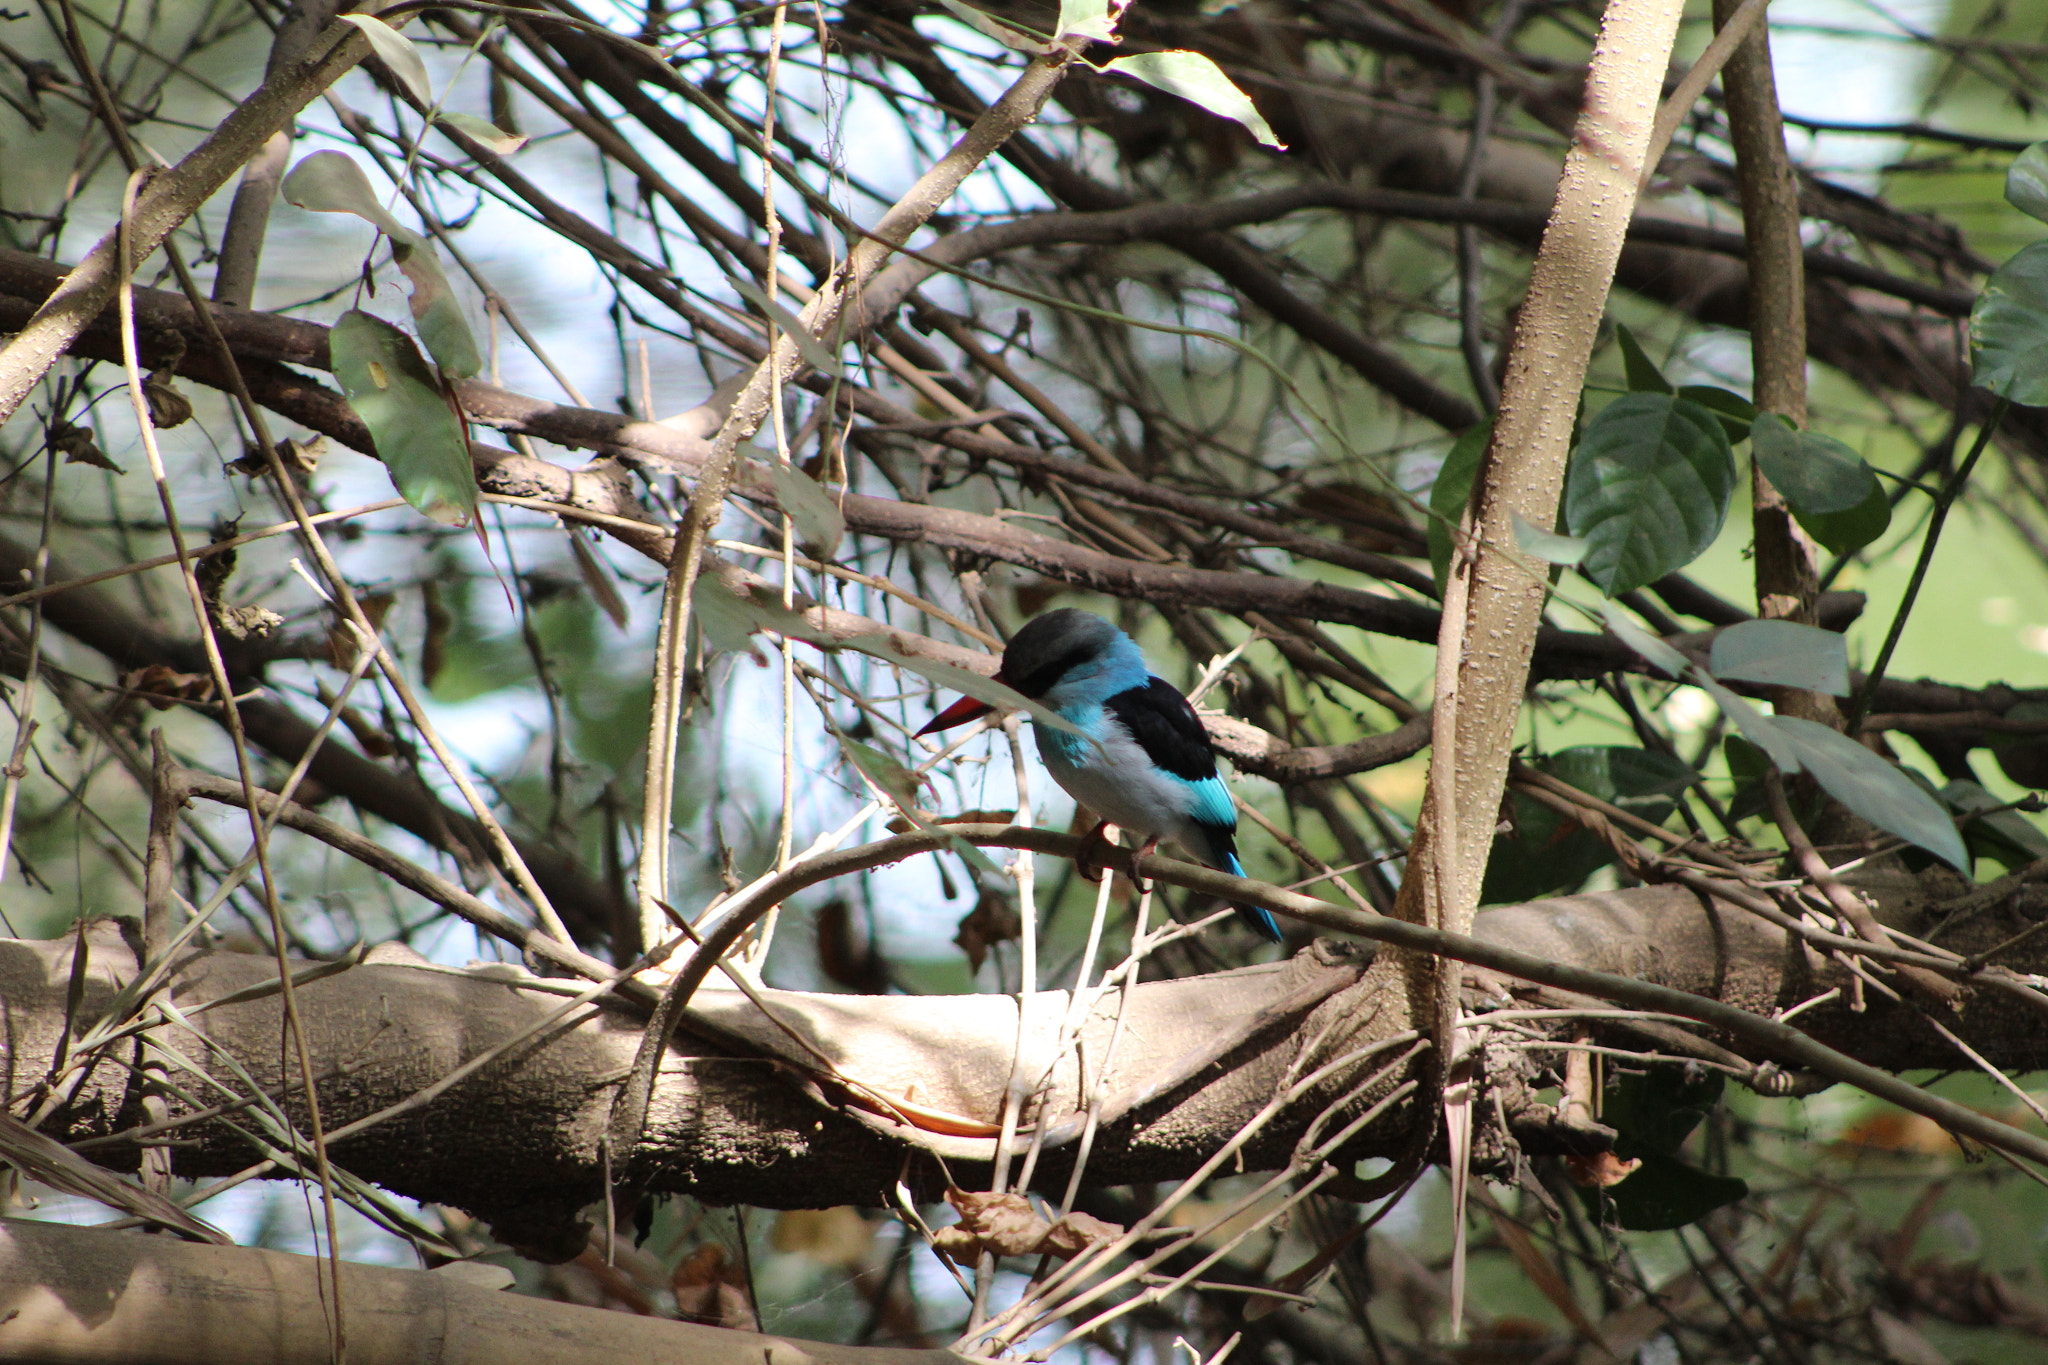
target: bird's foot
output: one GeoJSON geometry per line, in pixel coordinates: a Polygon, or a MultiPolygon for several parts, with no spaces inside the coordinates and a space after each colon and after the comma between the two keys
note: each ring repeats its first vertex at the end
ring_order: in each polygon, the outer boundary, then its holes
{"type": "Polygon", "coordinates": [[[1084,837],[1081,848],[1075,856],[1075,867],[1080,876],[1092,883],[1100,882],[1105,873],[1109,855],[1113,847],[1105,833],[1109,822],[1101,821],[1084,837]]]}
{"type": "Polygon", "coordinates": [[[1128,849],[1120,848],[1105,834],[1110,822],[1102,821],[1084,838],[1082,847],[1075,857],[1076,871],[1091,883],[1099,883],[1107,871],[1112,856],[1120,854],[1120,867],[1135,889],[1142,893],[1150,889],[1139,868],[1140,860],[1157,847],[1158,840],[1154,838],[1128,849]]]}
{"type": "Polygon", "coordinates": [[[1140,863],[1142,858],[1156,849],[1158,844],[1158,838],[1145,840],[1141,845],[1133,846],[1128,852],[1126,864],[1126,873],[1133,887],[1142,894],[1149,892],[1151,888],[1141,874],[1140,863]]]}

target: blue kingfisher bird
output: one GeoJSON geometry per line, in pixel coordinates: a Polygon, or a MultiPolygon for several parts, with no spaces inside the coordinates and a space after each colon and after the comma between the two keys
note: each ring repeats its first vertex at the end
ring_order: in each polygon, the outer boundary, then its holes
{"type": "MultiPolygon", "coordinates": [[[[1173,685],[1151,673],[1137,642],[1109,622],[1082,609],[1062,608],[1034,617],[1010,640],[995,678],[1077,726],[1081,734],[1033,724],[1038,750],[1050,774],[1069,794],[1102,818],[1088,839],[1105,845],[1104,827],[1113,822],[1143,843],[1130,854],[1131,881],[1138,886],[1137,859],[1167,837],[1175,840],[1207,866],[1244,877],[1235,849],[1236,808],[1218,772],[1211,742],[1192,705],[1173,685]]],[[[916,733],[922,737],[990,713],[990,704],[962,696],[916,733]]],[[[1263,938],[1277,943],[1283,938],[1271,913],[1259,906],[1237,905],[1237,913],[1263,938]]],[[[1102,869],[1084,856],[1076,866],[1089,881],[1099,880],[1102,869]]]]}

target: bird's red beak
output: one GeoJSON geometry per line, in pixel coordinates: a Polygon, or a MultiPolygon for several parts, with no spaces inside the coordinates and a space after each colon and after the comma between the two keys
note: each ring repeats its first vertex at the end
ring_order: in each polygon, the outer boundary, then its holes
{"type": "MultiPolygon", "coordinates": [[[[994,708],[988,704],[967,696],[962,696],[943,710],[915,734],[917,738],[951,728],[990,713],[994,708]]],[[[995,676],[995,681],[1005,682],[1000,673],[995,676]]]]}

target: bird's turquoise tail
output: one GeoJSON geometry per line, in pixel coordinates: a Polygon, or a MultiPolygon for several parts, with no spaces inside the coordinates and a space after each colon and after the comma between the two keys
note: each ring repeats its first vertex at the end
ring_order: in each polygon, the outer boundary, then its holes
{"type": "MultiPolygon", "coordinates": [[[[1234,907],[1239,917],[1247,923],[1263,938],[1270,942],[1283,942],[1283,936],[1272,914],[1262,907],[1240,904],[1234,907]]],[[[1241,878],[1246,875],[1235,853],[1225,853],[1223,870],[1241,878]]]]}

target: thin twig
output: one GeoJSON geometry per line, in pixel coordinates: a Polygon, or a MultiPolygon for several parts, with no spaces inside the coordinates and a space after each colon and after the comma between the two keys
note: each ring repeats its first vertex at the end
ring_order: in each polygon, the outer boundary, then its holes
{"type": "MultiPolygon", "coordinates": [[[[1874,945],[1889,946],[1892,941],[1867,904],[1850,888],[1845,885],[1816,851],[1792,809],[1786,793],[1783,778],[1774,770],[1764,776],[1765,791],[1774,821],[1786,839],[1793,860],[1831,906],[1863,938],[1874,945]]],[[[1927,998],[1947,1007],[1954,1007],[1965,993],[1958,984],[1912,964],[1893,964],[1898,976],[1927,998]]]]}
{"type": "Polygon", "coordinates": [[[2012,399],[2002,394],[1978,431],[1977,437],[1964,461],[1943,486],[1933,508],[1912,573],[1879,652],[1856,695],[1845,720],[1845,732],[1855,734],[1882,681],[1914,605],[1948,515],[1954,503],[2010,407],[2012,399]]]}

